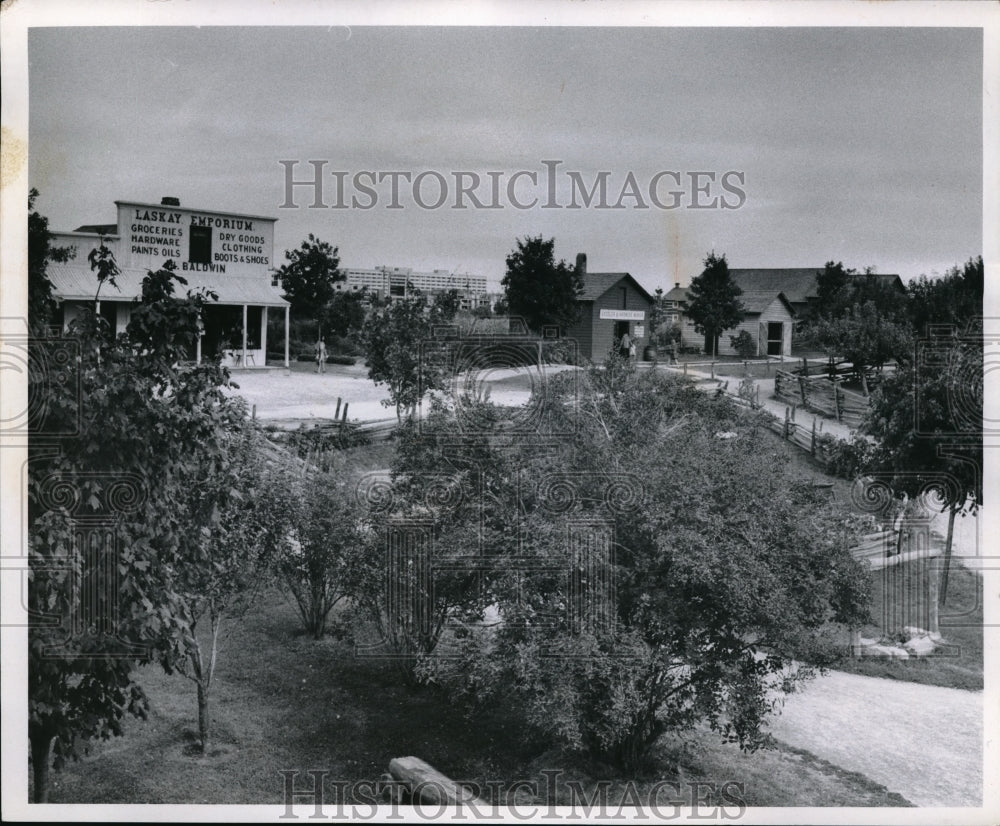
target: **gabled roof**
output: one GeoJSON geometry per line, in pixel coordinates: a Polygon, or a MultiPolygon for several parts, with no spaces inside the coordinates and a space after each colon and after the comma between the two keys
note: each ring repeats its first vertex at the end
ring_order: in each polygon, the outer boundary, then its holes
{"type": "Polygon", "coordinates": [[[627,279],[636,290],[649,302],[653,303],[653,297],[628,272],[606,273],[594,273],[586,272],[583,277],[583,291],[576,299],[580,301],[592,301],[597,300],[623,279],[627,279]]]}
{"type": "MultiPolygon", "coordinates": [[[[765,311],[775,300],[779,300],[783,303],[790,314],[795,315],[795,309],[783,291],[763,290],[750,290],[744,289],[739,299],[744,308],[744,312],[749,315],[758,315],[765,311]]],[[[688,299],[688,288],[676,287],[664,295],[664,300],[687,303],[688,299]]]]}
{"type": "MultiPolygon", "coordinates": [[[[282,307],[289,303],[281,296],[280,289],[272,286],[269,277],[236,276],[209,272],[177,272],[189,283],[176,285],[175,295],[184,296],[188,290],[209,289],[218,294],[218,304],[282,307]]],[[[53,293],[58,299],[67,300],[93,301],[98,284],[96,275],[90,268],[49,262],[46,273],[53,286],[53,293]]],[[[101,290],[100,298],[105,301],[136,301],[140,298],[142,282],[148,271],[144,269],[123,269],[116,280],[118,289],[106,284],[101,290]]]]}
{"type": "Polygon", "coordinates": [[[872,277],[886,285],[892,286],[902,293],[906,293],[906,288],[899,274],[874,273],[870,275],[863,273],[857,273],[853,275],[855,279],[860,279],[872,277]]]}
{"type": "MultiPolygon", "coordinates": [[[[730,269],[730,274],[736,284],[746,292],[757,291],[783,292],[790,304],[803,304],[817,297],[816,277],[823,272],[824,267],[804,268],[730,269]]],[[[900,292],[905,292],[905,288],[899,275],[878,273],[871,276],[882,282],[896,287],[900,292]]],[[[853,278],[858,279],[869,277],[862,273],[856,273],[853,278]]]]}
{"type": "Polygon", "coordinates": [[[804,303],[816,294],[816,275],[823,271],[823,267],[814,268],[748,269],[729,269],[730,274],[734,282],[745,292],[767,291],[773,294],[781,291],[790,303],[804,303]]]}
{"type": "Polygon", "coordinates": [[[758,315],[764,312],[775,300],[779,300],[784,305],[791,315],[795,314],[794,309],[783,292],[774,293],[773,291],[755,290],[744,290],[739,299],[743,306],[745,314],[752,315],[758,315]]]}

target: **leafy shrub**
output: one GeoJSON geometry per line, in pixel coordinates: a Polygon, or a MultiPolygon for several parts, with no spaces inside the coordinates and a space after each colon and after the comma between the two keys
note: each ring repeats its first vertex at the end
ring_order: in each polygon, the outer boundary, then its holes
{"type": "Polygon", "coordinates": [[[275,571],[281,583],[293,597],[304,630],[316,639],[321,639],[326,632],[329,615],[334,607],[351,593],[354,582],[353,575],[358,569],[364,550],[358,512],[353,500],[353,486],[341,476],[330,473],[311,472],[297,479],[291,478],[286,481],[297,493],[297,502],[290,507],[289,519],[292,527],[276,558],[275,571]]]}
{"type": "MultiPolygon", "coordinates": [[[[328,364],[349,365],[355,365],[356,359],[354,356],[335,354],[329,354],[324,361],[328,364]]],[[[295,360],[301,362],[311,362],[315,361],[315,354],[311,352],[309,353],[301,353],[295,357],[295,360]]],[[[274,357],[283,360],[283,353],[280,356],[276,355],[274,357]]],[[[272,358],[271,353],[268,358],[272,358]]]]}
{"type": "Polygon", "coordinates": [[[854,434],[852,440],[844,439],[828,433],[817,434],[816,441],[817,455],[829,473],[852,481],[870,466],[875,457],[876,448],[874,444],[860,434],[854,434]]]}
{"type": "Polygon", "coordinates": [[[741,330],[738,335],[729,337],[731,345],[737,352],[740,357],[744,359],[749,359],[755,357],[757,353],[757,345],[750,333],[746,330],[741,330]]]}
{"type": "MultiPolygon", "coordinates": [[[[439,649],[423,652],[416,670],[420,678],[438,683],[475,709],[503,694],[515,699],[531,728],[547,739],[634,772],[664,731],[687,731],[704,722],[728,741],[752,751],[767,741],[765,723],[775,691],[790,691],[816,667],[831,664],[839,654],[830,629],[860,624],[866,614],[868,572],[846,551],[843,510],[817,491],[802,488],[792,470],[773,454],[758,417],[737,409],[729,398],[714,399],[678,377],[634,369],[611,356],[602,367],[578,374],[575,388],[553,381],[543,427],[572,435],[550,454],[524,447],[515,462],[527,483],[510,494],[513,461],[484,438],[448,455],[470,464],[489,492],[490,511],[512,494],[518,496],[495,537],[482,532],[484,550],[501,574],[488,578],[489,603],[496,606],[502,621],[492,629],[473,624],[454,632],[457,656],[444,657],[439,649]],[[503,559],[516,554],[516,575],[504,577],[503,559]],[[512,466],[500,474],[499,456],[512,466]],[[521,542],[509,540],[516,523],[521,542]],[[580,535],[583,523],[596,534],[580,535]],[[720,430],[735,434],[720,441],[720,430]]],[[[452,547],[461,548],[462,533],[453,529],[452,547]]],[[[464,517],[479,513],[463,499],[464,517]]]]}
{"type": "Polygon", "coordinates": [[[544,341],[542,347],[543,361],[548,364],[562,364],[573,365],[578,364],[579,360],[578,350],[574,343],[564,339],[560,339],[555,341],[544,341]]]}
{"type": "Polygon", "coordinates": [[[333,364],[353,366],[356,360],[354,356],[337,354],[327,355],[326,363],[333,364]]]}

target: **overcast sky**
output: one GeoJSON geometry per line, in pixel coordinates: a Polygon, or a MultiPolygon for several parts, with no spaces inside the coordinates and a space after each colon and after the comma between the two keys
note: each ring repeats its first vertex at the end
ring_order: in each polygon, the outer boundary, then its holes
{"type": "MultiPolygon", "coordinates": [[[[276,216],[275,259],[311,232],[339,247],[343,266],[406,266],[479,272],[498,284],[516,237],[555,236],[557,256],[571,261],[583,250],[591,271],[629,271],[650,289],[689,281],[710,249],[726,255],[731,267],[821,266],[828,259],[910,277],[943,270],[982,252],[982,34],[976,29],[395,28],[36,28],[29,33],[30,181],[53,230],[115,221],[114,199],[158,202],[163,195],[178,196],[184,206],[276,216]],[[278,161],[298,159],[297,178],[312,175],[306,160],[326,160],[326,202],[336,200],[334,171],[346,172],[347,201],[358,171],[440,172],[450,183],[449,201],[439,209],[421,209],[403,181],[399,209],[389,209],[389,182],[378,185],[376,207],[314,210],[309,191],[296,190],[297,209],[282,209],[285,173],[278,161]],[[608,171],[608,201],[615,203],[631,171],[649,208],[628,197],[622,209],[546,209],[545,160],[559,160],[557,203],[569,204],[569,170],[589,186],[599,171],[608,171]],[[717,180],[701,203],[723,195],[731,205],[741,200],[719,187],[725,172],[742,172],[745,201],[739,209],[691,209],[690,171],[716,172],[717,180]],[[484,180],[478,197],[489,203],[487,171],[501,172],[500,209],[453,209],[455,171],[474,171],[484,180]],[[658,171],[680,172],[687,192],[675,210],[649,204],[648,182],[658,171]],[[520,169],[539,175],[537,188],[522,178],[514,194],[523,202],[539,197],[535,207],[517,210],[507,199],[506,180],[520,169]]],[[[422,191],[425,204],[437,198],[433,178],[422,191]]],[[[669,202],[670,179],[661,179],[660,202],[669,202]]]]}

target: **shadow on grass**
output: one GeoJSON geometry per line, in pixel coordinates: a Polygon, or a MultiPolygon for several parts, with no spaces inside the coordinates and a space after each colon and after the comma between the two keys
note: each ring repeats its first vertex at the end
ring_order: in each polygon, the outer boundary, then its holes
{"type": "Polygon", "coordinates": [[[193,683],[150,666],[139,673],[153,706],[148,721],[128,721],[125,736],[95,746],[90,756],[53,774],[52,802],[86,803],[179,803],[282,804],[284,770],[298,771],[297,788],[310,788],[309,770],[326,770],[330,802],[337,800],[336,782],[377,781],[393,757],[416,755],[451,777],[480,784],[528,780],[529,786],[519,794],[537,803],[566,802],[567,789],[557,789],[554,800],[548,799],[546,771],[560,771],[564,780],[575,779],[585,791],[606,780],[619,795],[629,779],[640,792],[660,780],[740,783],[747,805],[791,806],[822,805],[901,805],[883,787],[787,747],[745,754],[709,732],[693,732],[684,747],[666,737],[650,768],[632,779],[580,756],[568,755],[528,735],[515,706],[502,706],[468,720],[437,689],[404,685],[390,662],[355,658],[351,644],[327,638],[316,642],[300,633],[295,611],[273,591],[241,624],[232,625],[222,644],[217,679],[211,702],[212,738],[208,756],[194,751],[197,707],[193,683]]]}

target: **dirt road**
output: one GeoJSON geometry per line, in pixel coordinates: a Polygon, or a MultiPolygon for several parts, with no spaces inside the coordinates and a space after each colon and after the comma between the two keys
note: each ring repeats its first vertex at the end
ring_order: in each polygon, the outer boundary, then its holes
{"type": "Polygon", "coordinates": [[[803,748],[847,770],[860,772],[920,806],[981,806],[983,790],[983,693],[868,677],[837,672],[832,672],[807,684],[801,692],[788,696],[782,714],[773,720],[771,730],[775,737],[789,744],[803,748]]]}

